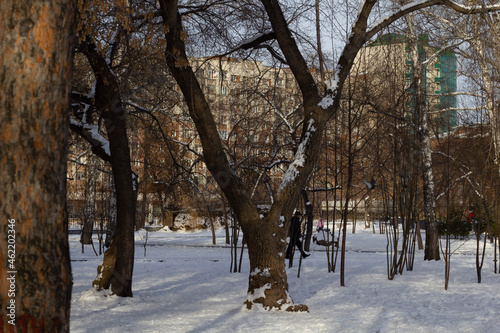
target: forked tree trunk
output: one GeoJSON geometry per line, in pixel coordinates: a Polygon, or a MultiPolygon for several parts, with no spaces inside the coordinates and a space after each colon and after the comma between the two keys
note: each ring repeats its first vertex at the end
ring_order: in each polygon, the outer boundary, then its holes
{"type": "Polygon", "coordinates": [[[71,85],[72,27],[74,20],[74,1],[43,1],[3,0],[0,6],[0,107],[0,212],[2,229],[0,239],[0,307],[0,332],[69,332],[69,322],[72,279],[67,235],[66,176],[69,97],[71,85]]]}
{"type": "MultiPolygon", "coordinates": [[[[166,51],[167,64],[183,93],[191,116],[197,128],[203,148],[206,164],[234,210],[237,218],[242,227],[248,247],[251,272],[249,278],[248,295],[245,305],[249,308],[259,307],[267,309],[276,309],[292,311],[308,310],[305,305],[294,305],[288,291],[284,257],[288,227],[288,223],[282,215],[287,216],[291,215],[291,211],[296,202],[310,170],[306,170],[300,184],[294,184],[294,190],[284,190],[279,192],[277,201],[265,219],[261,219],[257,208],[251,201],[248,190],[231,168],[223,149],[215,123],[208,104],[187,59],[180,16],[177,11],[177,1],[173,0],[160,2],[165,27],[167,44],[166,51]]],[[[308,140],[308,145],[303,149],[307,151],[309,144],[318,145],[321,138],[321,129],[318,138],[308,140]]]]}
{"type": "MultiPolygon", "coordinates": [[[[326,122],[338,111],[342,89],[357,54],[364,43],[396,19],[397,15],[383,21],[374,29],[367,31],[368,18],[377,0],[366,0],[360,9],[348,42],[343,50],[325,96],[321,97],[313,77],[288,27],[288,22],[285,18],[277,0],[262,1],[272,26],[273,34],[264,34],[244,45],[253,48],[263,40],[275,37],[297,82],[303,98],[303,128],[300,143],[293,161],[282,179],[276,198],[267,217],[261,220],[257,208],[252,202],[247,188],[232,169],[224,152],[214,119],[204,94],[190,66],[186,53],[185,42],[188,36],[182,27],[181,18],[177,6],[177,0],[159,0],[166,41],[166,59],[168,67],[184,95],[190,115],[196,125],[202,146],[206,165],[225,195],[241,224],[248,245],[251,269],[246,307],[263,306],[268,309],[305,310],[306,306],[294,305],[289,295],[284,263],[285,239],[291,213],[317,159],[326,122]]],[[[420,8],[430,5],[430,2],[422,4],[420,8]]]]}

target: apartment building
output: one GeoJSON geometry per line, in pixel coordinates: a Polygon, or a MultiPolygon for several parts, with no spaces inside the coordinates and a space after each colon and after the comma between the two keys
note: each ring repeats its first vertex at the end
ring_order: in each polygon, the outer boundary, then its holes
{"type": "MultiPolygon", "coordinates": [[[[411,117],[414,111],[413,66],[405,35],[392,33],[384,35],[370,43],[365,47],[361,49],[354,63],[350,76],[366,79],[371,94],[377,99],[382,98],[389,99],[391,104],[396,105],[398,100],[405,100],[404,107],[407,116],[411,117]]],[[[456,64],[456,55],[451,51],[444,51],[430,45],[428,35],[421,35],[418,40],[419,58],[419,66],[423,66],[423,82],[426,94],[426,107],[440,132],[446,132],[457,126],[457,100],[454,94],[457,89],[456,64]]]]}
{"type": "MultiPolygon", "coordinates": [[[[295,133],[300,133],[301,105],[301,96],[292,73],[288,67],[270,66],[261,61],[226,57],[202,58],[190,58],[191,65],[210,105],[223,145],[234,168],[250,185],[256,202],[270,202],[270,193],[276,190],[294,152],[295,133]]],[[[151,222],[162,217],[166,210],[176,209],[183,205],[182,198],[185,194],[186,187],[198,187],[208,191],[207,200],[218,197],[216,187],[203,162],[203,153],[196,129],[188,114],[187,106],[177,85],[172,80],[164,83],[172,89],[161,108],[169,111],[156,115],[162,127],[159,131],[156,124],[131,126],[129,130],[133,169],[139,176],[138,211],[141,219],[151,222]],[[176,176],[180,171],[184,180],[176,176]]],[[[411,63],[408,58],[407,44],[404,36],[392,34],[382,37],[363,48],[356,59],[350,77],[357,84],[364,84],[368,87],[363,90],[370,99],[396,99],[411,92],[411,63]]],[[[437,111],[455,107],[456,99],[448,93],[456,91],[455,56],[450,53],[442,53],[426,64],[424,82],[427,93],[428,105],[437,111]]],[[[90,189],[84,184],[90,175],[85,167],[89,159],[84,149],[76,149],[68,168],[69,188],[75,203],[73,211],[80,211],[85,204],[83,198],[90,189]]],[[[102,200],[109,198],[110,182],[109,170],[104,165],[99,167],[101,175],[97,184],[103,189],[102,200]]],[[[420,48],[422,60],[429,58],[437,51],[424,39],[420,48]]],[[[436,112],[436,117],[447,118],[447,126],[454,127],[456,123],[456,111],[436,112]]],[[[407,99],[407,112],[411,115],[411,99],[407,99]]],[[[312,73],[319,79],[319,72],[311,68],[312,73]]]]}
{"type": "MultiPolygon", "coordinates": [[[[244,167],[254,166],[272,162],[272,157],[277,147],[289,145],[290,141],[288,125],[292,125],[300,118],[301,98],[293,76],[290,69],[264,65],[262,61],[237,59],[224,57],[221,58],[191,58],[191,65],[209,103],[217,125],[221,139],[231,159],[235,162],[245,160],[244,167]]],[[[201,156],[202,151],[200,141],[196,137],[196,131],[187,114],[187,107],[183,101],[174,111],[179,121],[173,123],[173,134],[175,139],[181,142],[192,142],[190,148],[201,156]]],[[[202,183],[206,181],[207,172],[203,165],[199,166],[200,177],[196,177],[196,183],[202,183]]],[[[290,159],[293,153],[293,149],[284,149],[278,156],[290,159]]],[[[192,162],[199,157],[194,152],[191,157],[192,162]]]]}

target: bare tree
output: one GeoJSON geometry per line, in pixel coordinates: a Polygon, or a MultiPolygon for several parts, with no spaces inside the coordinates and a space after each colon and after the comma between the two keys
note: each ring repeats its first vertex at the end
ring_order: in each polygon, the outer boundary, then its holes
{"type": "Polygon", "coordinates": [[[187,36],[182,24],[182,17],[176,0],[162,0],[160,6],[165,30],[167,63],[186,100],[190,115],[196,125],[204,151],[205,163],[228,200],[241,224],[248,246],[250,261],[250,271],[248,294],[245,304],[250,308],[259,304],[268,309],[274,308],[292,311],[307,310],[305,305],[292,305],[288,292],[288,287],[283,257],[288,219],[309,176],[317,159],[326,123],[338,110],[343,87],[359,49],[371,38],[383,28],[410,12],[437,4],[456,5],[447,1],[426,1],[408,5],[368,28],[368,20],[377,0],[366,1],[361,4],[357,18],[352,28],[348,43],[344,47],[325,95],[320,92],[304,58],[294,39],[280,5],[276,0],[262,1],[271,25],[273,34],[258,34],[254,40],[263,41],[274,36],[296,80],[303,97],[303,128],[296,154],[282,180],[269,214],[262,218],[250,198],[248,189],[232,168],[223,149],[210,107],[191,67],[186,52],[186,40],[187,36]]]}

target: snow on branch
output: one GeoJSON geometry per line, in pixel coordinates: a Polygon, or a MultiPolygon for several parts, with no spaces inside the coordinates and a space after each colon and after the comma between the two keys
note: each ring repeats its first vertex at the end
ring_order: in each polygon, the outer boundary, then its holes
{"type": "Polygon", "coordinates": [[[334,186],[322,187],[306,188],[307,191],[312,192],[324,192],[337,190],[341,190],[342,188],[342,186],[341,185],[338,185],[334,186]]]}
{"type": "MultiPolygon", "coordinates": [[[[480,98],[484,98],[484,95],[478,94],[478,93],[462,91],[458,91],[460,92],[451,92],[444,94],[447,96],[468,96],[480,98]]],[[[443,94],[427,94],[430,96],[443,96],[443,94]]]]}
{"type": "Polygon", "coordinates": [[[111,154],[110,150],[109,141],[105,138],[99,133],[98,126],[78,121],[72,117],[70,117],[70,128],[85,139],[91,144],[93,152],[104,160],[109,162],[111,159],[111,154]]]}
{"type": "Polygon", "coordinates": [[[491,5],[483,6],[465,6],[454,1],[448,0],[442,0],[442,3],[448,7],[456,11],[457,12],[464,14],[475,14],[479,13],[488,12],[500,11],[500,4],[491,5]]]}
{"type": "Polygon", "coordinates": [[[445,190],[436,197],[436,201],[450,191],[453,186],[454,185],[463,179],[466,178],[470,181],[468,178],[470,178],[468,177],[474,173],[471,171],[469,171],[469,172],[456,179],[451,183],[449,185],[445,190]]]}
{"type": "Polygon", "coordinates": [[[467,40],[463,40],[456,43],[451,43],[441,48],[430,56],[424,61],[420,64],[421,67],[425,67],[433,61],[443,53],[451,49],[454,49],[471,39],[465,39],[467,40]]]}
{"type": "Polygon", "coordinates": [[[275,32],[271,30],[267,30],[252,37],[247,39],[242,40],[237,48],[238,49],[244,49],[246,50],[255,47],[255,46],[268,41],[276,38],[275,32]]]}
{"type": "Polygon", "coordinates": [[[400,7],[398,11],[392,14],[383,17],[373,24],[371,28],[367,32],[367,40],[368,40],[383,29],[391,24],[400,18],[408,14],[417,10],[429,7],[440,3],[443,0],[422,0],[420,1],[412,2],[400,7]]]}
{"type": "Polygon", "coordinates": [[[491,12],[500,11],[500,4],[485,6],[465,6],[450,0],[422,0],[418,1],[412,2],[400,7],[398,11],[392,14],[383,17],[374,24],[372,26],[367,32],[368,40],[383,29],[405,15],[420,9],[422,9],[436,5],[442,5],[462,14],[475,14],[485,12],[491,12]]]}
{"type": "Polygon", "coordinates": [[[429,111],[426,113],[431,114],[438,114],[446,112],[455,111],[478,111],[483,109],[484,107],[479,106],[477,107],[459,108],[454,108],[452,107],[438,110],[434,111],[429,111]]]}
{"type": "Polygon", "coordinates": [[[313,134],[317,129],[314,125],[314,119],[309,119],[307,127],[304,136],[300,144],[297,149],[297,151],[293,160],[286,172],[279,186],[278,193],[288,186],[288,184],[295,182],[300,173],[299,169],[305,166],[308,145],[309,145],[312,138],[313,134]]]}
{"type": "Polygon", "coordinates": [[[338,87],[347,74],[358,49],[365,43],[382,30],[399,19],[408,14],[417,10],[437,5],[445,6],[457,12],[465,14],[471,14],[485,12],[500,11],[500,4],[480,7],[478,6],[471,7],[462,5],[450,0],[422,0],[412,2],[400,7],[396,12],[387,15],[381,18],[370,27],[367,27],[368,18],[377,0],[362,0],[360,3],[357,18],[353,26],[349,41],[346,45],[328,86],[326,95],[322,98],[318,105],[326,110],[331,108],[336,100],[338,87]],[[343,63],[346,68],[341,68],[343,63]]]}

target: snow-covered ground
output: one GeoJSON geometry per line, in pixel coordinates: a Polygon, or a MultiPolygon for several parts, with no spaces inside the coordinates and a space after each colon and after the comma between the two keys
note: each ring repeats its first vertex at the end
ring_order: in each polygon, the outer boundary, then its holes
{"type": "Polygon", "coordinates": [[[95,291],[90,287],[102,257],[97,257],[89,246],[82,255],[78,235],[70,235],[70,243],[74,282],[71,313],[71,332],[386,332],[500,332],[500,274],[494,275],[493,247],[488,244],[483,273],[482,283],[478,285],[475,267],[475,240],[454,242],[451,249],[460,248],[451,258],[451,275],[449,289],[444,291],[444,261],[423,262],[423,251],[417,252],[413,271],[406,271],[390,282],[387,278],[386,236],[366,230],[359,224],[355,234],[347,233],[346,287],[340,287],[338,261],[336,273],[328,273],[326,254],[323,247],[314,245],[311,256],[303,260],[300,277],[297,277],[298,264],[287,270],[290,292],[294,302],[309,305],[309,313],[268,312],[244,309],[242,305],[246,297],[249,270],[248,259],[245,253],[241,273],[230,273],[230,249],[224,245],[225,238],[223,230],[217,231],[217,245],[213,246],[210,231],[186,232],[161,231],[148,234],[148,244],[145,255],[141,233],[137,234],[133,288],[134,298],[122,298],[95,291]]]}

